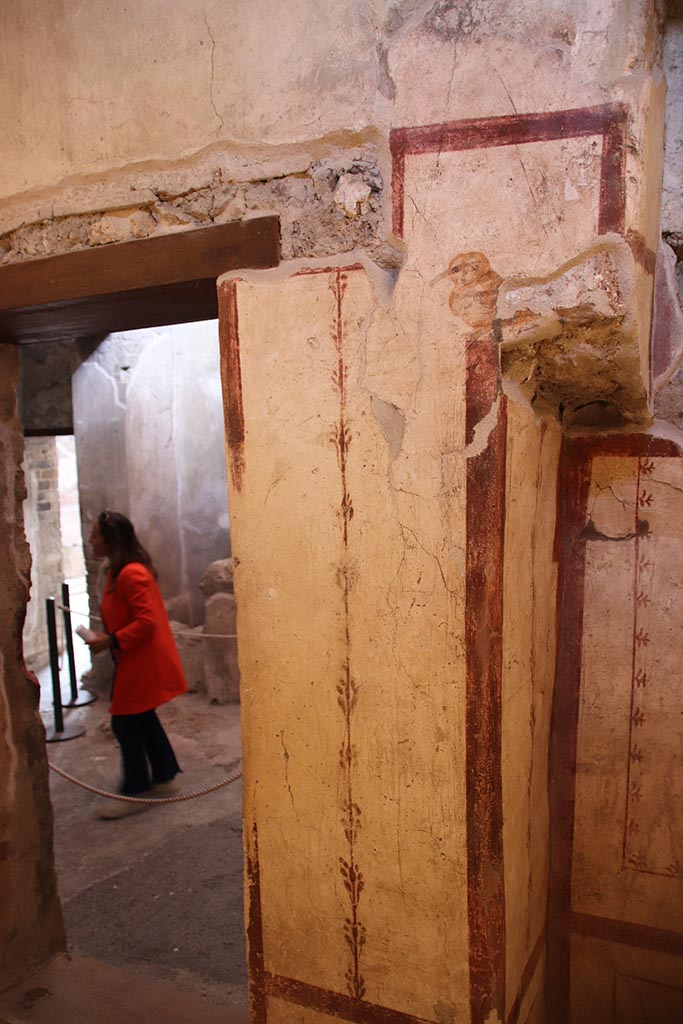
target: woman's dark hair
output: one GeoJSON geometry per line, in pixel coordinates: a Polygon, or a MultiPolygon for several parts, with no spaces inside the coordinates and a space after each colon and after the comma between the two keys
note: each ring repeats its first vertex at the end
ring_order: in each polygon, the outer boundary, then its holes
{"type": "Polygon", "coordinates": [[[123,514],[113,511],[105,510],[98,515],[98,523],[101,535],[109,556],[112,581],[115,585],[118,574],[125,565],[134,562],[143,564],[152,574],[156,580],[158,574],[149,554],[138,539],[131,521],[123,514]]]}

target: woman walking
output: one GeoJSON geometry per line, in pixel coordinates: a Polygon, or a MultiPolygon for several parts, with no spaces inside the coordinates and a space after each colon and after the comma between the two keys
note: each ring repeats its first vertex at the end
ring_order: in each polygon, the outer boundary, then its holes
{"type": "MultiPolygon", "coordinates": [[[[162,598],[156,582],[157,572],[148,553],[138,539],[131,521],[119,512],[103,511],[93,523],[90,540],[94,556],[107,558],[109,564],[101,606],[101,614],[105,632],[95,633],[88,643],[93,654],[110,649],[116,662],[111,705],[112,729],[121,749],[123,776],[120,793],[127,796],[168,796],[181,788],[175,778],[180,768],[169,740],[156,714],[158,706],[187,691],[187,685],[162,598]]],[[[97,816],[109,819],[122,817],[146,809],[145,805],[110,799],[99,807],[97,816]]]]}

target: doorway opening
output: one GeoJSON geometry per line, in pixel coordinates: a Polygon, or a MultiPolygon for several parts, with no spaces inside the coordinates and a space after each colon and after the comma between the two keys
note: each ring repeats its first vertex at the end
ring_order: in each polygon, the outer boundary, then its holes
{"type": "MultiPolygon", "coordinates": [[[[192,792],[213,785],[234,772],[241,758],[237,664],[217,320],[109,334],[77,368],[71,383],[82,536],[88,538],[92,522],[105,507],[128,515],[153,559],[190,691],[157,710],[181,765],[183,791],[192,792]]],[[[112,821],[98,819],[98,798],[54,776],[50,784],[55,815],[55,861],[70,953],[99,960],[200,995],[219,1005],[246,1010],[247,992],[242,900],[241,798],[239,783],[195,800],[152,808],[143,814],[112,821]]],[[[107,710],[112,682],[112,660],[107,652],[95,657],[83,683],[101,699],[72,713],[86,728],[85,737],[49,748],[52,763],[102,790],[115,793],[119,780],[119,750],[110,728],[107,710]]],[[[86,544],[84,562],[91,628],[102,629],[98,616],[105,569],[86,544]]]]}
{"type": "MultiPolygon", "coordinates": [[[[168,806],[117,821],[99,821],[92,813],[93,795],[53,778],[54,852],[71,949],[75,953],[75,926],[83,927],[81,950],[88,940],[90,956],[135,959],[130,968],[173,983],[176,989],[196,989],[220,1004],[246,1002],[246,978],[234,984],[220,976],[233,943],[243,959],[245,942],[242,909],[241,787],[237,783],[205,798],[168,806]],[[183,926],[203,907],[213,909],[216,929],[193,937],[183,926]],[[235,874],[239,904],[231,905],[220,897],[226,872],[235,874]],[[104,923],[119,925],[118,949],[104,951],[104,923]],[[105,843],[93,842],[95,829],[104,829],[105,843]],[[160,837],[161,822],[166,821],[166,834],[160,837]],[[146,936],[149,941],[144,948],[137,941],[146,936]],[[191,878],[178,872],[189,867],[191,878]]],[[[111,333],[217,317],[216,277],[239,268],[276,266],[279,260],[279,225],[276,217],[264,217],[79,251],[1,268],[0,326],[7,342],[22,345],[22,419],[26,439],[74,432],[78,446],[78,424],[51,422],[69,406],[51,400],[65,383],[70,393],[72,374],[111,333]],[[25,353],[35,353],[28,374],[24,373],[25,353]]],[[[193,791],[233,773],[232,749],[239,746],[239,706],[210,703],[203,694],[192,693],[169,704],[165,722],[193,791]],[[181,699],[188,710],[180,715],[181,699]]],[[[105,694],[94,706],[69,713],[94,718],[86,733],[92,745],[86,759],[78,741],[51,745],[47,755],[80,777],[86,760],[92,784],[111,790],[119,756],[108,730],[105,694]]],[[[38,860],[46,893],[52,888],[51,837],[46,826],[38,860]]],[[[124,479],[120,464],[107,465],[103,471],[113,489],[124,479]]],[[[135,443],[153,418],[148,409],[130,436],[135,443]]],[[[198,430],[194,442],[194,465],[201,466],[204,438],[198,430]]],[[[197,620],[182,624],[189,647],[202,642],[192,635],[197,620]]],[[[186,556],[202,532],[189,523],[186,556]]],[[[224,597],[224,579],[213,580],[211,596],[224,597]]],[[[83,523],[102,508],[86,508],[81,497],[83,523]]],[[[149,546],[165,557],[169,543],[149,546]]],[[[143,472],[139,491],[144,497],[148,474],[143,472]]],[[[222,438],[223,408],[217,421],[222,438]]],[[[152,457],[147,469],[155,469],[158,458],[152,457]]],[[[178,502],[165,494],[165,505],[178,502]]]]}

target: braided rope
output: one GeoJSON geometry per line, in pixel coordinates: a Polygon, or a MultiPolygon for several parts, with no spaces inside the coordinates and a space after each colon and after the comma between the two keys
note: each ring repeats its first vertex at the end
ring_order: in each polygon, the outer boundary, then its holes
{"type": "Polygon", "coordinates": [[[48,765],[51,770],[68,781],[88,791],[100,796],[130,803],[141,803],[148,805],[173,803],[187,801],[211,793],[236,781],[242,777],[242,771],[235,772],[229,777],[202,790],[168,797],[155,798],[126,796],[106,791],[90,785],[76,778],[48,761],[48,765]]]}
{"type": "MultiPolygon", "coordinates": [[[[237,634],[220,634],[198,633],[187,631],[174,632],[174,636],[187,637],[196,639],[223,638],[237,639],[237,634]]],[[[98,622],[102,622],[102,618],[88,612],[78,611],[66,605],[56,602],[56,607],[72,615],[78,615],[98,622]]]]}

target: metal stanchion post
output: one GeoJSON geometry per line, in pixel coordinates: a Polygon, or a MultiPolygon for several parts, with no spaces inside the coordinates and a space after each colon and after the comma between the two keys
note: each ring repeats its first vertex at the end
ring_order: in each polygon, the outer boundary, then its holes
{"type": "Polygon", "coordinates": [[[64,723],[62,705],[56,623],[55,602],[54,598],[47,598],[46,602],[49,654],[53,694],[54,720],[54,726],[46,730],[46,739],[47,743],[69,740],[84,734],[85,730],[83,727],[64,723]]]}
{"type": "Polygon", "coordinates": [[[65,636],[69,674],[71,698],[68,703],[68,707],[77,707],[89,705],[97,700],[96,695],[88,693],[78,696],[74,650],[70,608],[70,595],[68,583],[62,582],[62,600],[65,636]]]}

